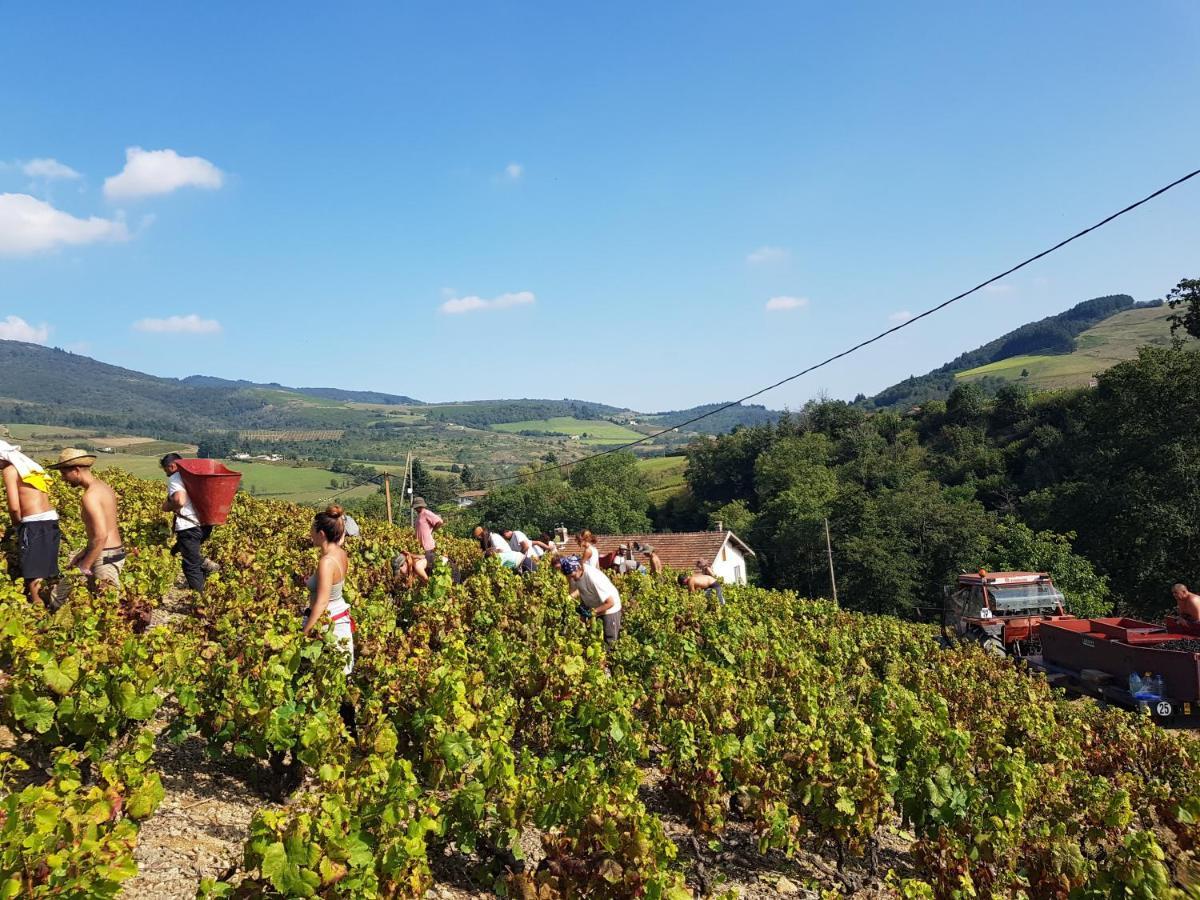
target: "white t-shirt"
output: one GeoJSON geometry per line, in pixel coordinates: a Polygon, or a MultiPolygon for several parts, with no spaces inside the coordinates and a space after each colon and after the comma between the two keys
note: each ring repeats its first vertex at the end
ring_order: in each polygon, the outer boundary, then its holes
{"type": "Polygon", "coordinates": [[[508,543],[511,550],[525,554],[524,544],[528,544],[532,545],[527,536],[524,532],[517,530],[512,530],[512,536],[508,539],[508,543]]]}
{"type": "Polygon", "coordinates": [[[632,557],[620,556],[616,556],[613,562],[615,568],[619,574],[625,574],[638,571],[640,567],[639,563],[632,557]]]}
{"type": "Polygon", "coordinates": [[[502,553],[510,552],[513,548],[509,547],[509,542],[505,540],[500,532],[491,532],[490,535],[493,548],[502,553]]]}
{"type": "MultiPolygon", "coordinates": [[[[180,531],[198,527],[201,523],[189,496],[188,502],[175,514],[175,531],[180,531]]],[[[167,478],[168,496],[172,497],[177,493],[186,491],[181,474],[176,472],[167,478]]]]}
{"type": "Polygon", "coordinates": [[[586,565],[594,567],[598,567],[599,563],[599,553],[598,548],[594,546],[589,546],[582,556],[582,562],[586,565]]]}
{"type": "Polygon", "coordinates": [[[619,612],[622,607],[619,593],[607,575],[599,569],[593,566],[585,564],[582,568],[582,576],[578,579],[571,582],[572,590],[578,590],[580,599],[584,605],[590,609],[595,609],[608,599],[613,598],[613,605],[605,614],[619,612]]]}

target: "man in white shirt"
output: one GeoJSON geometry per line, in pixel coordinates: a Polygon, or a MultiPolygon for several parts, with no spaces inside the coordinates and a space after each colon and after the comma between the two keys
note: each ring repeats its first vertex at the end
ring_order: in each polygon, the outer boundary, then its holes
{"type": "Polygon", "coordinates": [[[586,621],[596,616],[601,618],[606,646],[610,649],[615,645],[620,633],[622,604],[619,593],[609,578],[598,568],[581,563],[577,556],[567,556],[560,561],[560,568],[569,580],[570,595],[580,601],[579,608],[580,614],[586,621]]]}
{"type": "Polygon", "coordinates": [[[201,525],[194,506],[187,494],[178,463],[183,457],[177,453],[168,453],[159,461],[167,477],[167,498],[162,507],[163,511],[174,513],[174,526],[176,542],[173,552],[179,552],[185,577],[189,588],[198,592],[204,591],[207,575],[219,569],[214,563],[203,556],[202,545],[211,534],[212,525],[201,525]]]}

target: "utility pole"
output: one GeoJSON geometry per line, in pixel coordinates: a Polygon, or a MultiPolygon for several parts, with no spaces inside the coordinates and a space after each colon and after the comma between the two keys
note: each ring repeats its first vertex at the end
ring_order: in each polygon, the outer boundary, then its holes
{"type": "Polygon", "coordinates": [[[836,580],[834,569],[829,524],[827,516],[824,521],[827,555],[832,593],[832,598],[835,606],[840,606],[838,599],[836,580]]]}
{"type": "Polygon", "coordinates": [[[390,528],[393,524],[393,515],[390,485],[390,473],[383,472],[383,480],[387,512],[387,519],[390,528]]]}
{"type": "Polygon", "coordinates": [[[410,451],[406,454],[405,491],[410,513],[410,527],[415,527],[415,512],[413,508],[414,494],[414,489],[412,471],[412,452],[410,451]]]}

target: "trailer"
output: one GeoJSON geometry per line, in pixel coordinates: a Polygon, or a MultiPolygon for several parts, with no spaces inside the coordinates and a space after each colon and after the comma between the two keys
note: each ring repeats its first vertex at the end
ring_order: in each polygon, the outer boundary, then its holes
{"type": "Polygon", "coordinates": [[[1088,695],[1126,708],[1143,711],[1165,726],[1200,728],[1200,651],[1200,626],[1170,616],[1163,626],[1123,617],[1086,619],[1065,619],[1042,623],[1040,629],[1041,655],[1029,659],[1031,667],[1042,670],[1051,684],[1075,693],[1088,695]],[[1136,697],[1130,692],[1130,675],[1149,673],[1162,678],[1161,696],[1147,699],[1136,697]]]}

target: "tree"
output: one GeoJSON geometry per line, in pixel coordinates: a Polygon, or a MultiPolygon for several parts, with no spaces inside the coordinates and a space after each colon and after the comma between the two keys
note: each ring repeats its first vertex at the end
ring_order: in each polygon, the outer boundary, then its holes
{"type": "Polygon", "coordinates": [[[1182,308],[1183,312],[1174,314],[1170,317],[1172,334],[1181,329],[1194,338],[1200,338],[1200,279],[1182,279],[1168,294],[1165,299],[1172,310],[1182,308]]]}
{"type": "Polygon", "coordinates": [[[578,490],[601,486],[609,488],[631,508],[639,509],[643,514],[648,506],[648,496],[645,484],[645,478],[638,466],[636,456],[626,450],[591,458],[572,466],[569,477],[570,486],[578,490]]]}
{"type": "Polygon", "coordinates": [[[198,441],[197,456],[201,458],[216,459],[229,457],[236,448],[237,432],[210,432],[201,436],[198,441]]]}

